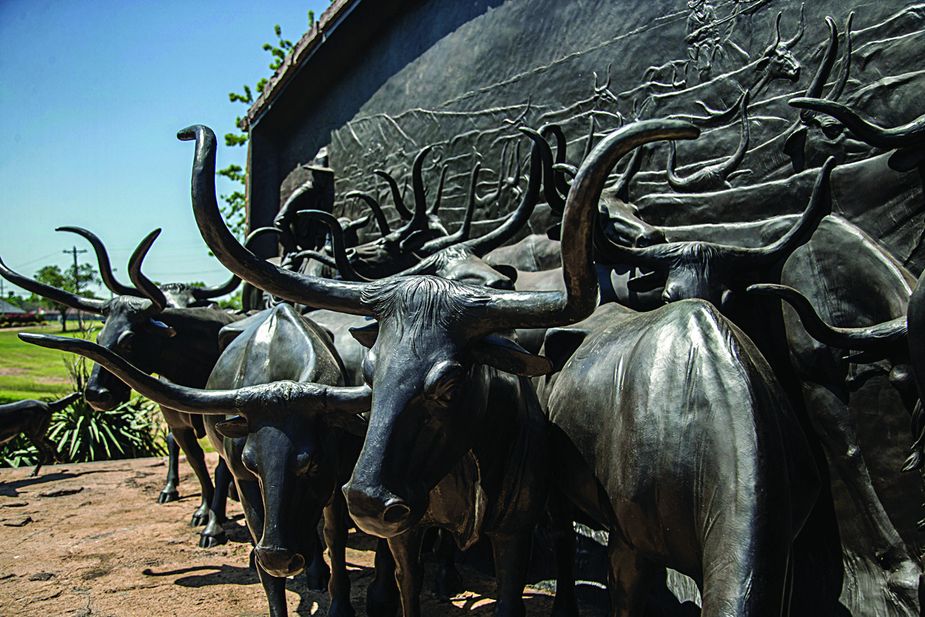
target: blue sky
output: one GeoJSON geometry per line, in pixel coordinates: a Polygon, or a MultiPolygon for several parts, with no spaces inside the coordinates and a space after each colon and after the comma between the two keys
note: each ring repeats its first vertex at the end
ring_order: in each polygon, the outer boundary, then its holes
{"type": "MultiPolygon", "coordinates": [[[[241,1],[106,1],[0,0],[0,229],[0,255],[9,266],[29,276],[46,263],[67,266],[71,258],[61,252],[73,246],[89,248],[81,237],[53,231],[59,225],[78,225],[96,232],[107,244],[119,278],[127,282],[126,262],[137,242],[156,226],[164,229],[144,265],[149,277],[163,282],[201,280],[211,284],[224,280],[228,274],[206,250],[192,219],[189,192],[192,144],[176,140],[176,130],[197,122],[211,126],[219,136],[232,130],[236,115],[243,115],[245,105],[229,102],[227,93],[269,75],[269,54],[261,49],[263,43],[275,41],[273,26],[280,23],[284,36],[294,42],[307,30],[307,11],[312,8],[319,17],[329,0],[241,1]]],[[[220,147],[218,167],[234,162],[244,165],[246,149],[220,147]]],[[[219,193],[228,192],[230,186],[219,178],[219,193]]]]}

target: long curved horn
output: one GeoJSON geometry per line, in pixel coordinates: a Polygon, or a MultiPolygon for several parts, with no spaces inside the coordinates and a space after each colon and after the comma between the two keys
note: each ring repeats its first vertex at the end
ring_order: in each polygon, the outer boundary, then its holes
{"type": "Polygon", "coordinates": [[[468,239],[471,229],[471,225],[476,207],[476,190],[479,172],[481,168],[481,164],[477,163],[471,172],[467,206],[463,220],[457,231],[452,234],[432,240],[424,244],[416,253],[424,257],[429,256],[443,249],[468,239]]]}
{"type": "Polygon", "coordinates": [[[741,98],[741,114],[740,141],[735,152],[724,162],[717,167],[720,176],[724,181],[728,178],[730,174],[738,168],[747,153],[750,140],[750,128],[748,112],[750,94],[747,90],[741,98]]]}
{"type": "Polygon", "coordinates": [[[337,269],[344,279],[355,281],[370,281],[357,273],[347,257],[347,251],[342,227],[336,217],[325,211],[313,210],[300,210],[296,214],[324,224],[328,229],[332,242],[332,252],[337,269]]]}
{"type": "Polygon", "coordinates": [[[336,259],[320,251],[312,249],[306,249],[293,254],[292,255],[293,259],[312,259],[334,270],[338,270],[338,267],[336,259]]]}
{"type": "Polygon", "coordinates": [[[641,167],[642,157],[646,149],[641,147],[634,150],[629,160],[614,189],[614,194],[620,199],[626,203],[630,203],[630,198],[629,189],[633,178],[641,167]]]}
{"type": "Polygon", "coordinates": [[[209,390],[184,387],[157,379],[135,367],[122,357],[106,348],[86,340],[56,336],[22,333],[18,337],[25,342],[44,347],[79,354],[90,359],[104,367],[146,398],[173,409],[190,413],[213,415],[222,415],[228,413],[241,413],[236,404],[237,392],[232,390],[209,390]]]}
{"type": "Polygon", "coordinates": [[[393,204],[399,215],[404,220],[412,219],[412,213],[405,205],[401,190],[393,176],[382,169],[374,169],[373,173],[386,181],[393,199],[393,204]]]}
{"type": "Polygon", "coordinates": [[[55,336],[22,333],[19,338],[25,342],[48,348],[72,352],[86,357],[100,364],[146,398],[172,409],[200,415],[220,415],[233,414],[249,416],[284,403],[292,412],[304,411],[350,413],[362,412],[369,408],[370,392],[368,386],[340,387],[304,382],[280,381],[234,389],[216,390],[192,388],[157,379],[135,367],[119,355],[106,348],[86,340],[55,336]]]}
{"type": "Polygon", "coordinates": [[[542,179],[542,167],[541,162],[545,153],[552,159],[548,144],[538,132],[521,126],[519,130],[533,141],[533,147],[531,151],[530,175],[527,189],[524,193],[521,202],[512,214],[497,228],[478,238],[464,242],[476,255],[481,256],[500,246],[515,236],[518,231],[526,224],[535,207],[538,200],[540,186],[542,179]]]}
{"type": "Polygon", "coordinates": [[[363,201],[372,212],[382,236],[388,235],[391,231],[390,227],[382,210],[380,205],[374,196],[368,193],[359,191],[351,191],[345,195],[345,199],[357,198],[363,201]]]}
{"type": "Polygon", "coordinates": [[[72,233],[79,235],[86,239],[92,246],[97,258],[100,276],[107,288],[117,295],[130,295],[137,296],[141,294],[137,289],[122,284],[114,276],[107,250],[98,236],[86,229],[74,226],[63,226],[58,228],[54,231],[60,231],[72,233]]]}
{"type": "Polygon", "coordinates": [[[829,156],[817,175],[809,202],[800,217],[791,229],[779,239],[768,246],[755,248],[735,247],[728,247],[729,252],[738,259],[749,262],[752,266],[765,266],[784,260],[797,248],[809,241],[822,219],[831,212],[831,174],[835,164],[835,158],[829,156]]]}
{"type": "Polygon", "coordinates": [[[361,296],[364,284],[326,279],[291,272],[261,259],[241,245],[228,230],[223,221],[217,203],[214,184],[216,139],[211,129],[202,125],[195,125],[178,132],[178,138],[185,141],[195,140],[196,144],[192,173],[192,199],[196,221],[201,234],[209,247],[225,267],[245,280],[275,296],[311,306],[354,314],[371,315],[371,310],[362,303],[361,296]]]}
{"type": "Polygon", "coordinates": [[[782,12],[778,12],[774,22],[772,39],[768,46],[762,54],[764,57],[774,51],[781,40],[780,28],[783,14],[782,12]]]}
{"type": "Polygon", "coordinates": [[[832,326],[824,321],[817,313],[809,300],[797,290],[786,285],[770,284],[756,284],[748,287],[747,292],[755,294],[776,297],[785,301],[794,309],[807,332],[816,340],[828,346],[861,351],[870,351],[882,349],[885,347],[905,343],[907,332],[906,316],[901,317],[883,323],[865,327],[849,328],[832,326]]]}
{"type": "Polygon", "coordinates": [[[594,138],[596,130],[596,122],[593,113],[589,117],[589,127],[588,132],[587,139],[584,150],[582,154],[582,161],[586,158],[591,151],[593,147],[594,138]]]}
{"type": "Polygon", "coordinates": [[[857,138],[875,147],[887,149],[901,148],[921,144],[925,137],[925,114],[903,125],[890,128],[885,128],[877,124],[867,117],[843,104],[828,100],[799,97],[790,100],[789,105],[803,109],[808,109],[830,115],[846,126],[857,138]]]}
{"type": "Polygon", "coordinates": [[[925,272],[919,276],[916,286],[910,297],[907,310],[908,344],[912,369],[919,392],[920,400],[925,401],[925,347],[923,343],[925,335],[925,272]]]}
{"type": "Polygon", "coordinates": [[[437,215],[442,202],[443,195],[446,177],[449,167],[446,163],[442,168],[435,200],[429,212],[430,215],[437,215]]]}
{"type": "Polygon", "coordinates": [[[426,229],[428,220],[427,213],[426,193],[423,178],[423,165],[424,159],[429,152],[434,148],[431,144],[421,149],[414,159],[412,166],[412,185],[414,201],[414,211],[411,221],[406,226],[401,235],[403,240],[414,231],[426,229]]]}
{"type": "MultiPolygon", "coordinates": [[[[835,61],[836,56],[838,52],[838,34],[836,25],[834,19],[829,16],[825,16],[825,22],[829,29],[829,38],[827,46],[822,59],[812,80],[804,95],[806,98],[819,98],[822,94],[825,85],[828,79],[835,61]]],[[[807,123],[814,113],[808,110],[801,110],[800,117],[802,122],[807,123]]]]}
{"type": "Polygon", "coordinates": [[[825,98],[831,101],[836,101],[841,95],[847,83],[849,77],[851,66],[851,59],[853,48],[852,34],[853,20],[856,12],[851,11],[846,20],[844,36],[845,38],[844,50],[842,54],[841,66],[835,83],[825,98]]]}
{"type": "Polygon", "coordinates": [[[136,248],[129,260],[129,273],[130,279],[143,296],[151,301],[156,311],[161,313],[167,306],[167,300],[165,294],[149,279],[141,271],[142,263],[153,243],[161,233],[161,229],[155,229],[144,238],[136,248]]]}
{"type": "Polygon", "coordinates": [[[13,284],[26,290],[60,304],[68,306],[75,309],[102,315],[105,304],[103,300],[82,297],[72,293],[37,281],[20,274],[8,268],[0,258],[0,275],[13,284]]]}
{"type": "Polygon", "coordinates": [[[546,201],[552,211],[558,214],[562,212],[565,202],[564,196],[568,190],[568,185],[561,173],[556,173],[555,165],[565,164],[565,157],[566,141],[561,129],[558,125],[549,124],[542,127],[539,132],[544,139],[548,139],[547,135],[552,135],[556,142],[555,161],[551,154],[543,155],[541,159],[543,166],[543,194],[546,201]]]}
{"type": "MultiPolygon", "coordinates": [[[[241,283],[241,279],[233,274],[223,283],[213,287],[192,288],[191,292],[194,297],[199,300],[206,300],[230,294],[234,292],[241,283]]],[[[255,229],[248,234],[243,245],[249,249],[258,238],[270,233],[278,235],[282,232],[278,227],[261,227],[255,229]]]]}
{"type": "MultiPolygon", "coordinates": [[[[804,17],[805,9],[805,3],[801,3],[800,12],[800,17],[797,31],[792,38],[783,41],[783,45],[789,49],[794,45],[801,40],[805,30],[805,21],[804,17]]],[[[777,23],[778,34],[778,38],[780,38],[779,25],[780,27],[780,19],[777,23]]]]}
{"type": "MultiPolygon", "coordinates": [[[[551,134],[556,142],[555,164],[562,164],[567,163],[566,157],[567,151],[567,141],[560,125],[554,124],[547,124],[538,129],[541,135],[548,140],[551,134]]],[[[560,195],[567,195],[569,188],[569,184],[566,178],[560,174],[553,175],[554,187],[561,202],[560,211],[564,204],[564,198],[560,195]]],[[[549,200],[549,194],[545,193],[546,199],[549,200]]]]}
{"type": "Polygon", "coordinates": [[[562,226],[562,261],[565,292],[509,292],[493,291],[486,310],[489,314],[485,319],[506,327],[530,328],[550,327],[573,323],[590,315],[598,304],[598,282],[592,255],[593,230],[596,226],[597,209],[606,180],[615,164],[625,155],[637,147],[657,140],[692,139],[699,135],[699,129],[690,123],[674,120],[646,120],[627,125],[605,137],[592,151],[581,166],[567,197],[562,226]]]}

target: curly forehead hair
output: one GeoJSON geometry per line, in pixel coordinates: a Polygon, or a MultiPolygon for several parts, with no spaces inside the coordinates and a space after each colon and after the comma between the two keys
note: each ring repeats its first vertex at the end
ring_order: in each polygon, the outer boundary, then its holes
{"type": "Polygon", "coordinates": [[[479,292],[478,288],[465,285],[439,277],[427,275],[412,276],[387,279],[369,286],[363,291],[362,298],[363,303],[371,307],[379,320],[397,319],[401,328],[412,333],[436,326],[446,327],[476,313],[489,302],[490,296],[479,292]]]}

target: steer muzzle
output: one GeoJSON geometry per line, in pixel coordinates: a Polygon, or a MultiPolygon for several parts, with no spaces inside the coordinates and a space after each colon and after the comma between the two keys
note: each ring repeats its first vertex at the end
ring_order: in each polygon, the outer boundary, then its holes
{"type": "Polygon", "coordinates": [[[119,405],[117,398],[111,390],[103,386],[87,386],[85,390],[85,400],[94,410],[103,412],[112,410],[119,405]]]}
{"type": "Polygon", "coordinates": [[[411,507],[406,501],[395,495],[383,487],[360,486],[349,482],[343,489],[350,514],[360,529],[367,533],[383,538],[390,538],[405,532],[414,524],[411,507]]]}
{"type": "Polygon", "coordinates": [[[276,547],[266,547],[258,544],[254,549],[256,559],[260,566],[267,572],[274,577],[283,578],[297,575],[304,569],[305,563],[305,559],[301,554],[293,552],[287,549],[276,547]]]}
{"type": "Polygon", "coordinates": [[[91,374],[84,391],[86,401],[94,410],[103,412],[111,411],[123,403],[128,401],[130,397],[130,389],[119,380],[98,365],[94,365],[91,374]]]}

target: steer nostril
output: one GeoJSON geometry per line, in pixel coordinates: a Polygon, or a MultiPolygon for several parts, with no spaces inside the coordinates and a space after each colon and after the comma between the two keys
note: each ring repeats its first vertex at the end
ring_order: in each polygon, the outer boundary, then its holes
{"type": "Polygon", "coordinates": [[[405,520],[410,516],[411,510],[405,503],[393,500],[387,503],[382,515],[382,520],[387,523],[392,524],[396,524],[405,520]]]}

